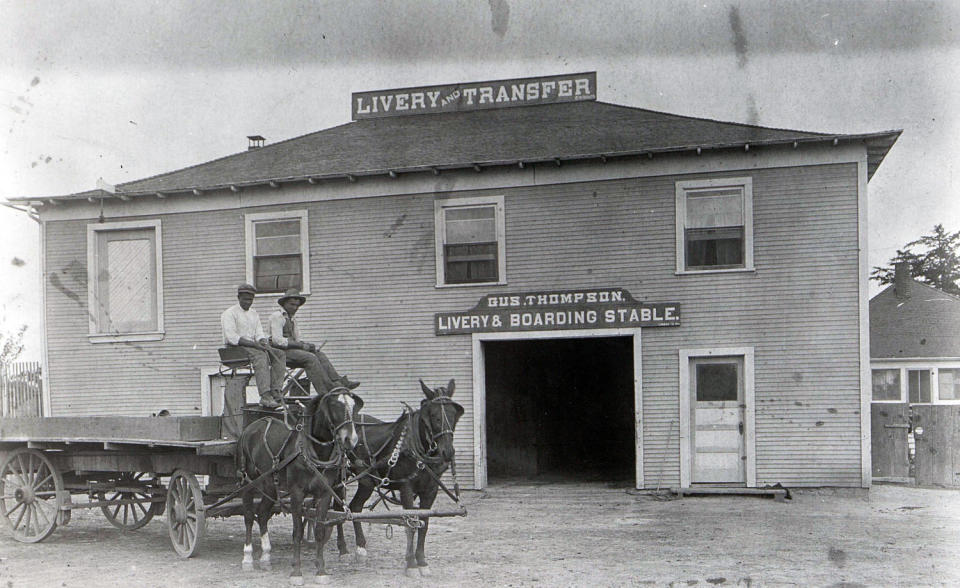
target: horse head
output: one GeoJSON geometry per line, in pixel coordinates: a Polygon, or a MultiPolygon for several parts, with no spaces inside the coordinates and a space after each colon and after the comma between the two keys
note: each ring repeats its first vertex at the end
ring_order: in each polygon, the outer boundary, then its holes
{"type": "Polygon", "coordinates": [[[345,388],[341,387],[314,398],[306,409],[313,415],[311,434],[318,440],[334,440],[345,450],[352,450],[359,443],[359,437],[355,425],[360,410],[363,406],[363,400],[359,397],[345,388]]]}
{"type": "Polygon", "coordinates": [[[431,390],[421,379],[420,384],[425,397],[421,402],[420,411],[420,421],[424,438],[431,450],[435,448],[443,459],[448,462],[453,460],[455,452],[453,444],[453,435],[457,422],[464,412],[464,408],[451,398],[455,389],[455,382],[452,378],[446,386],[441,386],[431,390]]]}

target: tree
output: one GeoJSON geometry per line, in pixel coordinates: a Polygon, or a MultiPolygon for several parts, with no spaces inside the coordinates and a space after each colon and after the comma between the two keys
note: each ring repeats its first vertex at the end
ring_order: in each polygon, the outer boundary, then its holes
{"type": "Polygon", "coordinates": [[[960,295],[960,231],[948,233],[941,224],[936,224],[931,235],[924,235],[917,239],[906,244],[903,250],[898,249],[895,257],[891,258],[887,266],[875,266],[870,277],[882,284],[889,284],[894,282],[896,263],[905,262],[909,264],[911,278],[951,294],[960,295]],[[922,251],[915,252],[913,248],[922,248],[922,251]]]}
{"type": "Polygon", "coordinates": [[[27,325],[22,325],[19,330],[11,335],[7,335],[0,331],[0,366],[3,366],[16,360],[23,351],[23,336],[27,329],[27,325]]]}

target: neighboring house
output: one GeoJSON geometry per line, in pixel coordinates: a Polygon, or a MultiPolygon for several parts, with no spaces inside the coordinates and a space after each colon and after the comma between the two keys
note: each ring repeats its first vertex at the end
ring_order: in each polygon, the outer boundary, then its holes
{"type": "Polygon", "coordinates": [[[640,489],[694,484],[824,486],[870,485],[870,385],[867,301],[867,182],[901,133],[825,134],[706,120],[599,102],[595,73],[353,94],[354,122],[272,144],[256,141],[245,152],[118,186],[115,193],[98,190],[47,198],[19,198],[40,213],[44,272],[46,414],[53,415],[145,415],[165,407],[174,415],[217,414],[219,313],[235,301],[235,284],[249,280],[262,290],[254,305],[265,319],[285,287],[298,286],[311,296],[298,315],[305,337],[319,342],[340,370],[361,381],[366,412],[389,419],[420,398],[418,377],[435,386],[452,378],[466,411],[456,431],[458,470],[465,484],[479,488],[504,475],[629,476],[640,489]]]}
{"type": "Polygon", "coordinates": [[[873,402],[880,403],[938,404],[960,404],[960,298],[911,279],[906,264],[898,264],[895,270],[895,282],[870,300],[870,336],[873,402]]]}

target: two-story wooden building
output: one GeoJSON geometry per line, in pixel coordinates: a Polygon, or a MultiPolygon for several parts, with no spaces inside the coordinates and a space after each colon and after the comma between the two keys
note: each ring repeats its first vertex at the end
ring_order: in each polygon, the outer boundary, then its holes
{"type": "Polygon", "coordinates": [[[262,291],[255,304],[263,318],[275,309],[279,292],[294,284],[310,294],[298,317],[305,338],[320,342],[339,370],[360,381],[367,412],[388,419],[420,397],[418,377],[436,386],[453,377],[466,412],[456,431],[459,471],[474,488],[502,476],[627,477],[640,489],[706,483],[751,486],[865,486],[870,484],[870,364],[867,309],[867,184],[900,131],[840,135],[777,129],[687,117],[598,101],[595,73],[357,93],[352,96],[353,122],[236,154],[119,186],[115,192],[95,190],[52,198],[21,198],[39,212],[42,226],[48,415],[147,415],[163,407],[175,415],[216,414],[219,404],[216,370],[220,312],[235,301],[235,285],[251,281],[262,291]]]}

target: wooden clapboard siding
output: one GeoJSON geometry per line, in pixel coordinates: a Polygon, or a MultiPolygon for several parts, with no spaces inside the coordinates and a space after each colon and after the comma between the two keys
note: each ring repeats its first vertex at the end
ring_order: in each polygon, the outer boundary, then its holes
{"type": "MultiPolygon", "coordinates": [[[[647,487],[679,484],[679,348],[751,347],[755,349],[757,482],[793,485],[860,485],[860,422],[856,164],[839,164],[455,192],[446,174],[436,186],[440,196],[504,195],[508,285],[435,288],[434,194],[401,195],[259,207],[245,211],[308,210],[312,296],[297,316],[305,339],[327,342],[324,350],[341,372],[361,381],[366,412],[389,420],[400,414],[402,400],[416,407],[421,397],[417,378],[435,386],[456,378],[458,399],[466,407],[455,440],[462,481],[472,483],[473,430],[471,337],[433,335],[433,313],[470,309],[487,293],[608,286],[625,287],[639,300],[680,302],[683,326],[643,330],[643,394],[644,476],[647,487]],[[693,275],[675,275],[675,181],[722,177],[753,177],[755,272],[693,275]]],[[[47,223],[47,273],[58,276],[59,288],[47,279],[50,379],[53,415],[145,415],[165,407],[175,414],[199,414],[199,369],[214,366],[220,340],[219,313],[235,301],[234,285],[245,280],[243,210],[162,214],[163,234],[165,338],[157,342],[94,345],[87,342],[85,222],[61,221],[47,223]]],[[[255,306],[264,322],[277,306],[274,296],[257,298],[255,306]]]]}

